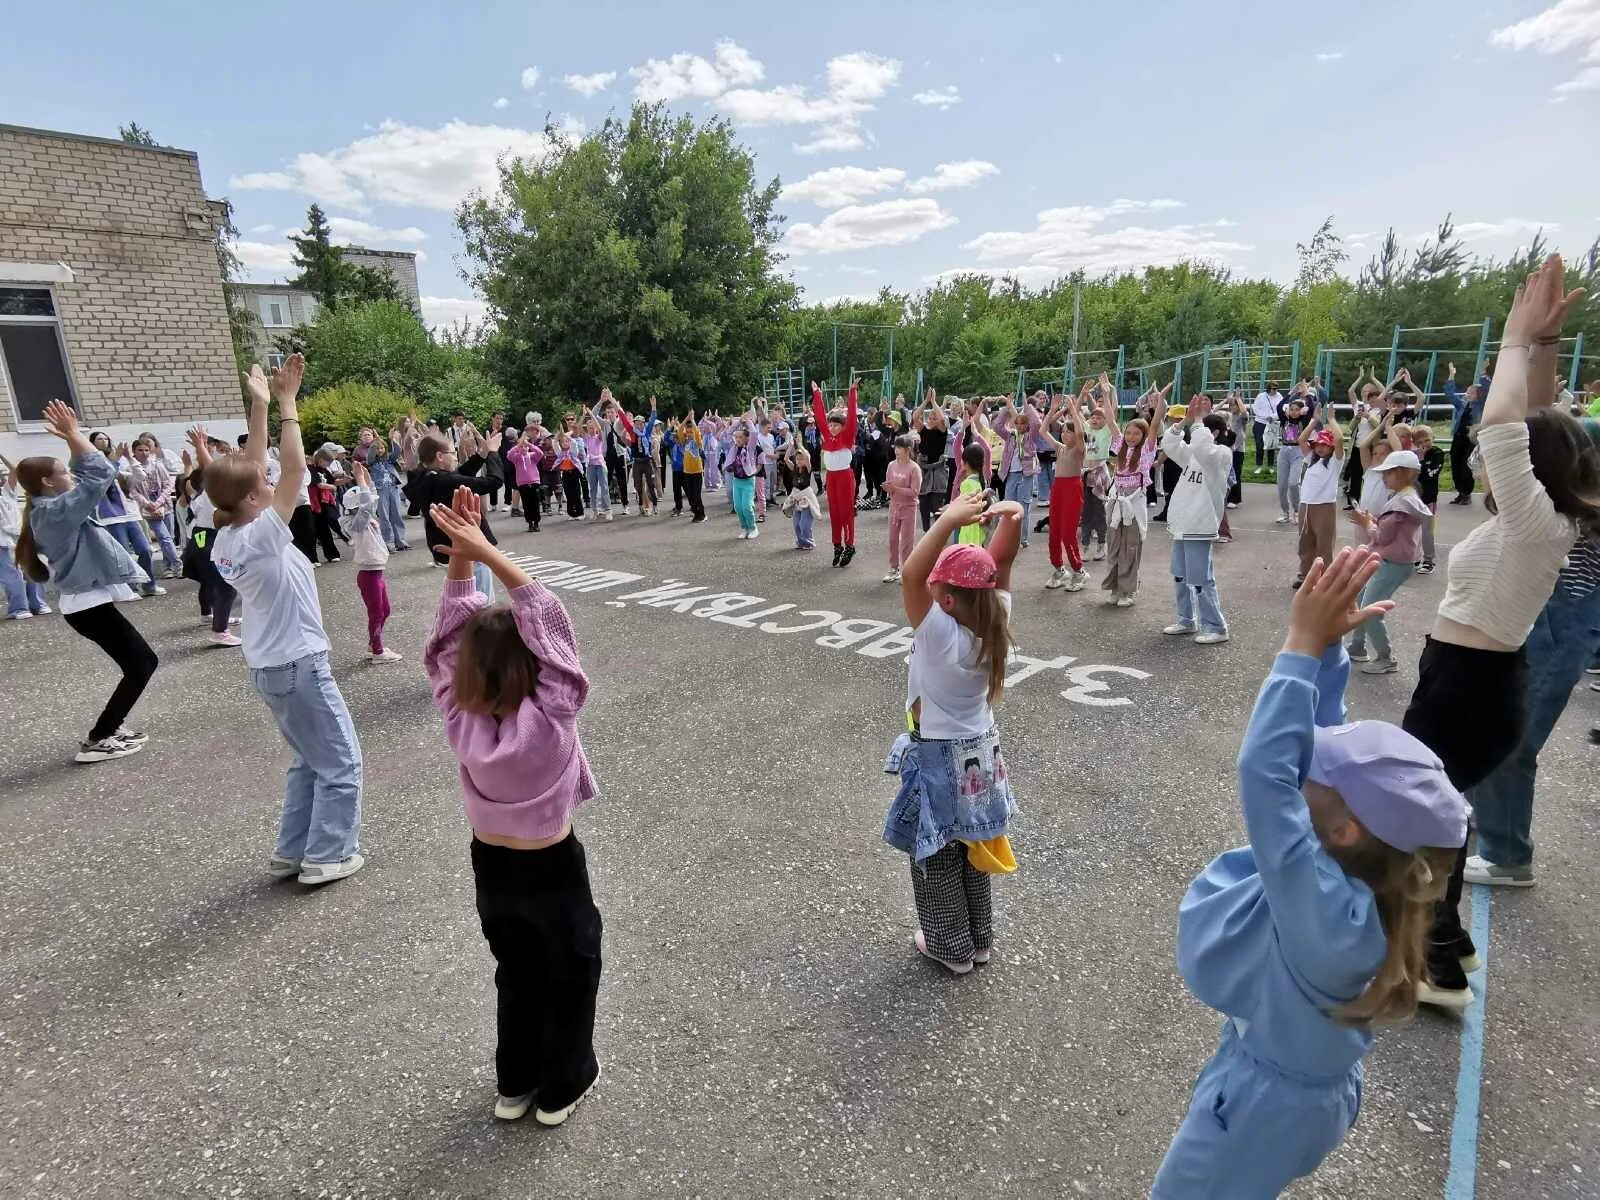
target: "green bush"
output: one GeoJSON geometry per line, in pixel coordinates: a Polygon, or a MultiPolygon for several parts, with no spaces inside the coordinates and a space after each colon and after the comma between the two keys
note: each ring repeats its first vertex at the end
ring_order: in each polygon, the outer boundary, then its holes
{"type": "Polygon", "coordinates": [[[316,391],[299,404],[302,431],[307,446],[313,448],[327,441],[334,441],[348,448],[355,446],[361,427],[370,426],[384,437],[403,414],[416,412],[418,407],[415,401],[400,393],[364,383],[352,382],[316,391]]]}
{"type": "Polygon", "coordinates": [[[487,429],[491,415],[498,412],[509,412],[509,403],[505,391],[485,374],[471,367],[455,366],[427,389],[425,393],[427,411],[444,426],[449,423],[454,413],[458,411],[481,429],[487,429]]]}

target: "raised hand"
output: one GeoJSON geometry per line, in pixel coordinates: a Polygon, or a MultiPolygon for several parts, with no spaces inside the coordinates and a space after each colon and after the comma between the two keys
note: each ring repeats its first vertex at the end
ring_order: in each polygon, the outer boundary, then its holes
{"type": "MultiPolygon", "coordinates": [[[[455,508],[434,503],[429,512],[435,524],[452,542],[449,546],[436,546],[436,550],[449,556],[475,562],[484,561],[492,554],[493,550],[476,521],[462,516],[455,508]]],[[[457,502],[460,498],[458,491],[457,502]]]]}
{"type": "Polygon", "coordinates": [[[281,367],[272,373],[270,381],[270,395],[279,402],[280,410],[286,402],[293,402],[298,395],[304,374],[305,364],[304,356],[298,352],[289,356],[281,367]]]}
{"type": "Polygon", "coordinates": [[[1381,562],[1380,556],[1372,549],[1347,547],[1340,550],[1328,565],[1319,557],[1313,564],[1291,604],[1289,632],[1284,646],[1285,650],[1319,657],[1329,647],[1370,618],[1388,613],[1395,607],[1393,601],[1386,600],[1358,608],[1360,592],[1378,569],[1381,562]]]}
{"type": "Polygon", "coordinates": [[[53,400],[45,407],[44,420],[48,432],[64,440],[68,440],[79,431],[77,414],[67,405],[59,400],[53,400]]]}
{"type": "Polygon", "coordinates": [[[945,510],[948,515],[961,526],[969,525],[978,521],[988,506],[988,501],[981,491],[958,495],[945,510]]]}
{"type": "Polygon", "coordinates": [[[1581,286],[1570,292],[1564,292],[1564,269],[1560,256],[1552,254],[1518,289],[1503,332],[1502,345],[1508,347],[1558,339],[1570,309],[1586,292],[1581,286]]]}
{"type": "Polygon", "coordinates": [[[269,382],[259,363],[252,365],[251,369],[244,377],[244,385],[252,405],[265,405],[269,403],[272,395],[269,382]]]}
{"type": "Polygon", "coordinates": [[[206,435],[203,426],[199,424],[195,424],[188,429],[185,436],[197,452],[205,449],[206,435]]]}
{"type": "Polygon", "coordinates": [[[481,520],[481,506],[476,493],[471,488],[464,486],[458,486],[452,498],[452,510],[459,516],[476,524],[481,520]]]}

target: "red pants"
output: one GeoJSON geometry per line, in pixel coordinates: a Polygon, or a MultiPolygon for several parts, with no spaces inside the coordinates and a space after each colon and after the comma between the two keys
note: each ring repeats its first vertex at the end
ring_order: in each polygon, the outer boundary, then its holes
{"type": "Polygon", "coordinates": [[[1058,570],[1063,566],[1063,548],[1066,553],[1066,561],[1074,572],[1082,570],[1082,561],[1078,535],[1084,500],[1082,476],[1057,476],[1051,486],[1048,530],[1050,563],[1058,570]]]}
{"type": "Polygon", "coordinates": [[[854,546],[855,534],[855,505],[856,483],[852,470],[846,468],[827,471],[825,483],[833,546],[854,546]]]}
{"type": "Polygon", "coordinates": [[[390,614],[390,606],[386,585],[385,573],[381,570],[361,570],[356,573],[356,582],[367,611],[368,621],[369,649],[374,654],[381,654],[384,649],[382,634],[385,623],[390,614]]]}

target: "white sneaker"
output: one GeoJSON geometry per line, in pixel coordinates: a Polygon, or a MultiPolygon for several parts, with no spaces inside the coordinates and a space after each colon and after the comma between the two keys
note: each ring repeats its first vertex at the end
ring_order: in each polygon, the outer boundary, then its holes
{"type": "Polygon", "coordinates": [[[900,571],[891,569],[883,578],[881,582],[890,583],[899,581],[900,577],[900,571]]]}
{"type": "Polygon", "coordinates": [[[23,610],[18,612],[9,614],[9,619],[14,620],[18,620],[31,619],[34,615],[30,610],[23,610]]]}
{"type": "Polygon", "coordinates": [[[758,528],[749,531],[748,537],[752,540],[758,539],[760,532],[758,528]]]}
{"type": "Polygon", "coordinates": [[[1065,568],[1055,568],[1044,585],[1046,589],[1054,590],[1062,588],[1065,583],[1067,573],[1065,568]]]}
{"type": "Polygon", "coordinates": [[[599,1081],[600,1073],[597,1067],[597,1074],[595,1080],[576,1098],[569,1104],[558,1110],[548,1111],[541,1108],[536,1108],[534,1113],[536,1122],[542,1126],[553,1127],[562,1125],[572,1114],[578,1105],[592,1090],[599,1081]]]}
{"type": "Polygon", "coordinates": [[[355,853],[338,862],[320,864],[302,863],[298,879],[300,883],[308,885],[318,885],[344,878],[361,869],[364,864],[364,857],[359,853],[355,853]]]}
{"type": "Polygon", "coordinates": [[[133,603],[140,602],[143,598],[141,594],[137,592],[131,592],[130,594],[119,599],[118,603],[133,603]]]}
{"type": "Polygon", "coordinates": [[[369,653],[368,661],[374,663],[386,663],[402,661],[402,655],[390,649],[386,648],[378,653],[369,653]]]}
{"type": "Polygon", "coordinates": [[[41,616],[45,615],[49,615],[54,611],[49,605],[41,605],[36,614],[41,616]]]}
{"type": "Polygon", "coordinates": [[[535,1093],[531,1093],[516,1097],[498,1096],[493,1111],[494,1117],[500,1120],[513,1121],[521,1119],[532,1105],[535,1093]]]}
{"type": "Polygon", "coordinates": [[[1075,592],[1083,590],[1088,580],[1088,574],[1082,570],[1068,574],[1064,590],[1075,592]]]}
{"type": "Polygon", "coordinates": [[[227,630],[222,632],[214,632],[209,635],[209,641],[215,645],[227,647],[237,647],[242,645],[242,639],[227,630]]]}
{"type": "Polygon", "coordinates": [[[1496,864],[1476,854],[1468,857],[1464,863],[1463,878],[1465,882],[1493,886],[1532,887],[1536,882],[1532,865],[1508,866],[1496,864]]]}
{"type": "Polygon", "coordinates": [[[1162,629],[1162,634],[1172,636],[1190,635],[1196,632],[1195,624],[1178,621],[1162,629]]]}
{"type": "Polygon", "coordinates": [[[1120,608],[1133,607],[1134,601],[1132,597],[1119,597],[1114,602],[1114,606],[1120,608]]]}
{"type": "Polygon", "coordinates": [[[1225,631],[1220,633],[1214,632],[1204,632],[1197,635],[1194,639],[1196,644],[1206,645],[1226,643],[1231,640],[1229,634],[1225,631]]]}
{"type": "Polygon", "coordinates": [[[1458,1014],[1465,1012],[1471,1005],[1475,997],[1470,987],[1458,989],[1445,989],[1435,986],[1430,980],[1423,978],[1417,982],[1417,995],[1419,1003],[1458,1014]]]}
{"type": "Polygon", "coordinates": [[[1347,654],[1350,661],[1357,663],[1363,663],[1372,661],[1372,655],[1370,651],[1363,647],[1353,647],[1347,649],[1347,654]]]}
{"type": "Polygon", "coordinates": [[[156,597],[167,595],[167,590],[161,586],[153,584],[148,590],[143,593],[145,596],[156,597]]]}
{"type": "Polygon", "coordinates": [[[1097,543],[1094,548],[1092,555],[1092,560],[1097,561],[1103,561],[1106,557],[1106,549],[1105,544],[1097,543]]]}
{"type": "Polygon", "coordinates": [[[75,761],[79,763],[94,763],[128,756],[139,752],[145,747],[143,742],[126,742],[113,735],[91,742],[80,742],[80,749],[75,756],[75,761]]]}
{"type": "Polygon", "coordinates": [[[1282,515],[1275,520],[1275,524],[1282,525],[1290,523],[1292,519],[1289,515],[1282,515]]]}

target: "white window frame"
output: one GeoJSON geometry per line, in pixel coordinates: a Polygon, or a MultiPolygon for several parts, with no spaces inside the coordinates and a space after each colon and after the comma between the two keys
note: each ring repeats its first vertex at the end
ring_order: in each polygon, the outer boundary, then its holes
{"type": "MultiPolygon", "coordinates": [[[[43,291],[48,294],[54,315],[46,317],[0,315],[0,325],[53,326],[68,385],[68,396],[64,398],[76,414],[82,415],[74,371],[64,334],[64,325],[58,300],[54,287],[42,282],[31,280],[18,281],[0,276],[0,288],[18,288],[43,291]]],[[[0,347],[0,379],[3,379],[14,428],[19,433],[35,433],[45,431],[45,423],[41,420],[23,418],[20,408],[20,401],[11,378],[10,368],[0,347]]]]}
{"type": "Polygon", "coordinates": [[[286,360],[286,356],[281,350],[274,348],[269,350],[266,355],[266,365],[269,371],[276,371],[282,368],[286,360]]]}
{"type": "Polygon", "coordinates": [[[259,297],[258,310],[262,325],[266,328],[292,328],[291,312],[288,297],[280,296],[264,295],[259,297]],[[277,321],[271,320],[271,310],[275,307],[280,308],[281,319],[277,321]]]}

